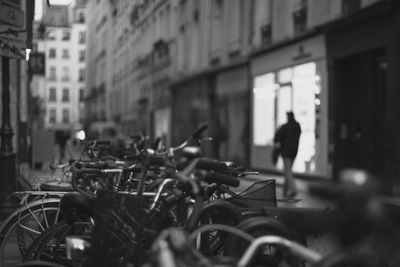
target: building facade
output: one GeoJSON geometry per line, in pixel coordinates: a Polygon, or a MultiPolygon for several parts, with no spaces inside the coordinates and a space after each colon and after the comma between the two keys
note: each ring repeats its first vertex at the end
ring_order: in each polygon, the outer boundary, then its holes
{"type": "Polygon", "coordinates": [[[1,119],[0,136],[0,167],[2,171],[0,186],[0,218],[6,218],[15,208],[15,201],[12,197],[12,193],[19,189],[18,181],[20,176],[24,176],[25,172],[29,167],[29,127],[30,123],[29,118],[29,98],[28,87],[30,79],[29,74],[29,51],[32,47],[32,26],[34,5],[33,1],[1,1],[0,4],[1,13],[0,18],[0,81],[1,107],[0,115],[1,119]]]}
{"type": "Polygon", "coordinates": [[[207,0],[201,1],[189,0],[117,1],[93,0],[89,3],[94,6],[106,6],[111,19],[107,20],[114,35],[109,69],[112,74],[107,107],[107,118],[126,124],[125,131],[142,132],[156,136],[164,135],[168,142],[177,144],[185,139],[193,129],[203,123],[210,125],[209,133],[215,140],[208,147],[209,155],[228,160],[234,160],[254,168],[276,172],[282,169],[281,161],[274,167],[270,158],[275,130],[285,121],[285,111],[293,110],[302,127],[299,151],[294,167],[298,175],[332,178],[343,168],[352,167],[368,169],[393,182],[400,172],[399,165],[398,143],[395,139],[398,124],[394,100],[397,95],[394,89],[399,83],[396,73],[399,48],[394,45],[398,40],[399,6],[396,1],[364,0],[251,0],[207,0]],[[359,99],[363,104],[354,105],[359,99]]]}
{"type": "Polygon", "coordinates": [[[65,6],[45,6],[42,21],[36,22],[35,26],[34,53],[44,53],[45,57],[45,71],[44,75],[34,75],[32,86],[32,96],[38,96],[44,106],[45,115],[44,122],[44,128],[59,131],[66,131],[68,132],[80,127],[83,120],[84,112],[83,108],[86,73],[86,22],[85,1],[77,1],[75,7],[65,6]]]}

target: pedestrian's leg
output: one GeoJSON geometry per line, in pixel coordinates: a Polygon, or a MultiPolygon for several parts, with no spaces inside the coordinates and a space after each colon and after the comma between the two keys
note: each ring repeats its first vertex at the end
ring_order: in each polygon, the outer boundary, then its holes
{"type": "Polygon", "coordinates": [[[297,192],[294,180],[293,172],[292,171],[293,159],[288,158],[284,158],[283,160],[284,162],[284,166],[285,182],[286,194],[290,197],[296,195],[297,192]]]}

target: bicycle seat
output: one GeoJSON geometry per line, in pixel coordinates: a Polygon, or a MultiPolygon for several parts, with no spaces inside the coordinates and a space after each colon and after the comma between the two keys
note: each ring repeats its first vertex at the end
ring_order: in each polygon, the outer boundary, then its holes
{"type": "Polygon", "coordinates": [[[51,181],[49,182],[41,183],[39,186],[41,191],[62,191],[60,192],[67,191],[73,191],[72,183],[67,182],[51,181]]]}

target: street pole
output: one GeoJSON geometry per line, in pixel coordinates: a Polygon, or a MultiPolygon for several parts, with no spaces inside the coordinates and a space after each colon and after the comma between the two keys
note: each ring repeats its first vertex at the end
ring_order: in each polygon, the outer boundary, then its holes
{"type": "Polygon", "coordinates": [[[12,138],[14,134],[10,122],[10,58],[3,56],[2,59],[2,122],[0,130],[0,139],[1,143],[0,148],[0,217],[5,217],[13,211],[16,205],[11,195],[12,192],[16,190],[16,155],[13,151],[12,138]]]}

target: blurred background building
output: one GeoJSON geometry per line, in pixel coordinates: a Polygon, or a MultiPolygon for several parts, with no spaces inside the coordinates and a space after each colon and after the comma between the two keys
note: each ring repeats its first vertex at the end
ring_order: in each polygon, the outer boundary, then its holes
{"type": "Polygon", "coordinates": [[[399,1],[379,0],[206,0],[202,1],[190,0],[90,0],[88,4],[88,35],[90,51],[88,55],[88,114],[94,118],[116,121],[125,134],[143,133],[164,137],[167,144],[177,144],[201,123],[208,123],[215,142],[210,146],[210,154],[222,159],[233,160],[262,170],[277,171],[283,166],[280,162],[275,169],[270,160],[274,132],[285,120],[285,111],[293,110],[302,127],[299,153],[294,168],[298,174],[320,177],[332,177],[343,167],[362,167],[385,176],[388,181],[398,176],[399,144],[397,138],[398,126],[395,106],[396,88],[399,84],[399,48],[397,44],[399,33],[399,1]]]}
{"type": "Polygon", "coordinates": [[[1,114],[0,141],[0,167],[1,171],[0,182],[0,218],[14,209],[15,202],[11,200],[11,192],[17,191],[17,179],[18,175],[23,168],[29,167],[29,142],[30,138],[29,125],[29,85],[30,81],[29,74],[29,53],[32,46],[32,24],[34,13],[34,1],[1,0],[0,3],[0,71],[1,114]]]}
{"type": "Polygon", "coordinates": [[[46,129],[70,132],[73,128],[78,128],[83,119],[84,112],[83,107],[85,80],[86,76],[85,71],[86,67],[86,40],[85,1],[77,1],[74,6],[56,5],[47,6],[45,3],[43,6],[43,16],[41,20],[35,22],[34,26],[33,53],[43,53],[45,56],[45,72],[41,74],[34,74],[32,84],[32,96],[38,98],[43,106],[41,107],[44,111],[43,124],[37,125],[38,128],[44,127],[46,129]]]}
{"type": "Polygon", "coordinates": [[[31,84],[31,103],[32,159],[33,164],[39,166],[46,162],[51,162],[55,155],[54,144],[63,145],[78,130],[82,128],[85,114],[84,105],[84,97],[86,70],[86,1],[75,1],[70,5],[49,5],[45,0],[36,2],[42,9],[42,15],[33,23],[33,35],[32,60],[35,64],[31,70],[32,79],[31,84]]]}

